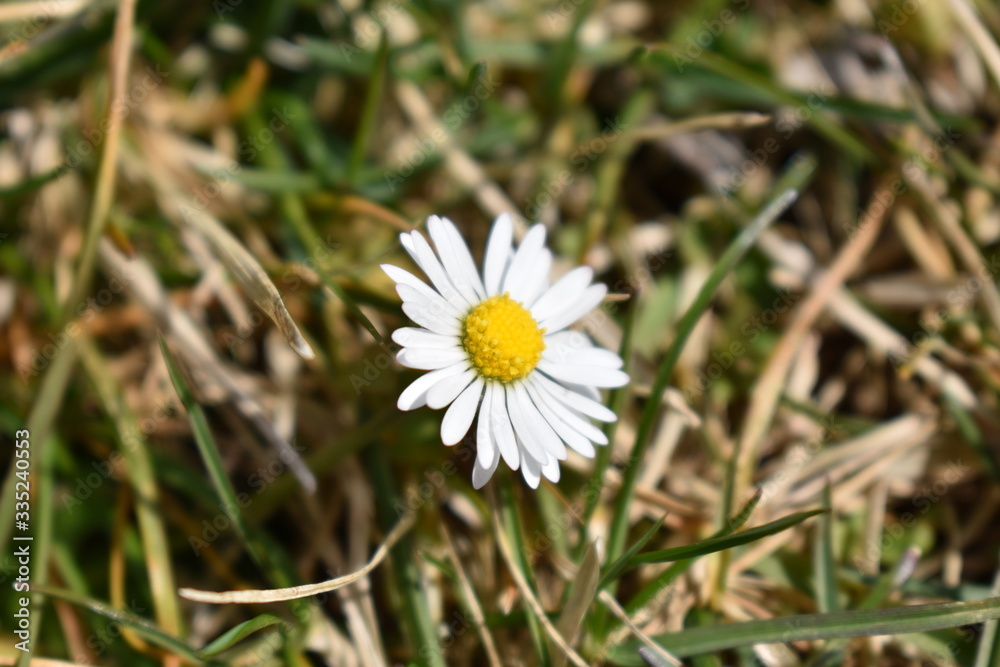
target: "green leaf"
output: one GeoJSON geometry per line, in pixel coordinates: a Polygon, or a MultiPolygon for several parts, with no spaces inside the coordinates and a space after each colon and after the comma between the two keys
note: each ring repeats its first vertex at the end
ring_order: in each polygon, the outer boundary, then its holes
{"type": "Polygon", "coordinates": [[[836,571],[836,566],[833,553],[833,517],[831,513],[832,496],[829,482],[824,486],[823,497],[823,504],[828,513],[821,518],[816,529],[816,537],[814,545],[814,556],[816,576],[816,594],[820,612],[838,611],[836,571]]]}
{"type": "Polygon", "coordinates": [[[239,624],[232,628],[203,648],[200,652],[202,656],[213,656],[230,648],[252,634],[262,629],[275,625],[284,625],[284,620],[272,614],[263,614],[239,624]]]}
{"type": "Polygon", "coordinates": [[[364,159],[370,145],[380,108],[382,104],[381,99],[388,68],[388,42],[387,33],[382,30],[373,68],[368,74],[368,90],[353,144],[349,155],[346,178],[347,182],[354,185],[364,159]]]}
{"type": "Polygon", "coordinates": [[[198,665],[207,664],[219,664],[211,661],[207,662],[181,640],[167,633],[151,622],[130,612],[115,608],[103,602],[65,590],[58,589],[32,584],[32,589],[37,593],[83,607],[114,622],[131,629],[152,643],[186,659],[190,663],[198,665]]]}
{"type": "Polygon", "coordinates": [[[608,583],[616,578],[628,567],[630,559],[637,554],[640,549],[647,544],[652,537],[659,531],[665,521],[666,515],[664,515],[620,557],[612,563],[608,565],[599,583],[599,588],[604,587],[608,583]]]}
{"type": "MultiPolygon", "coordinates": [[[[688,628],[678,632],[652,637],[664,648],[679,658],[730,649],[743,646],[847,637],[876,636],[923,632],[974,624],[1000,618],[1000,598],[990,598],[979,601],[959,603],[942,603],[873,610],[862,610],[800,615],[706,627],[688,628]]],[[[608,655],[608,660],[617,665],[641,667],[644,663],[638,653],[640,642],[633,640],[613,648],[608,655]]]]}
{"type": "Polygon", "coordinates": [[[256,563],[277,588],[284,588],[294,585],[290,575],[279,567],[271,552],[262,543],[258,535],[250,531],[241,511],[241,504],[227,475],[219,452],[204,412],[192,395],[174,357],[161,334],[159,342],[169,375],[177,393],[188,414],[195,440],[224,514],[231,522],[238,537],[256,563]]]}
{"type": "MultiPolygon", "coordinates": [[[[692,565],[694,559],[690,559],[673,564],[661,573],[657,577],[642,588],[629,602],[626,606],[626,610],[631,616],[659,595],[672,582],[692,565]]],[[[738,514],[731,517],[727,520],[725,527],[715,533],[710,539],[720,538],[732,534],[745,524],[762,498],[763,489],[759,488],[738,514]]]]}
{"type": "MultiPolygon", "coordinates": [[[[600,567],[595,543],[591,543],[586,552],[571,585],[569,596],[556,625],[558,631],[566,640],[571,642],[578,631],[586,616],[587,611],[594,600],[599,589],[598,580],[600,572],[600,567]]],[[[553,644],[550,644],[553,667],[563,667],[567,661],[567,656],[553,644]]]]}
{"type": "Polygon", "coordinates": [[[633,566],[641,563],[662,562],[671,562],[698,557],[743,545],[783,531],[809,518],[827,512],[824,508],[791,515],[767,524],[736,533],[709,539],[690,545],[644,553],[633,557],[629,565],[633,566]]]}
{"type": "Polygon", "coordinates": [[[798,190],[790,189],[784,191],[770,201],[749,225],[743,229],[729,245],[715,266],[696,297],[675,328],[675,338],[661,363],[640,418],[629,464],[625,470],[612,521],[608,549],[609,558],[616,558],[623,552],[628,524],[628,512],[631,507],[641,461],[649,442],[660,408],[662,399],[677,363],[689,337],[703,314],[710,306],[717,289],[763,232],[794,202],[798,195],[798,190]]]}

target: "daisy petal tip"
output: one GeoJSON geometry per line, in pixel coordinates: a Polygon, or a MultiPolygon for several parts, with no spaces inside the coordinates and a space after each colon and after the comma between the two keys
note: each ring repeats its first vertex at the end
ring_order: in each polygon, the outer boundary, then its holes
{"type": "Polygon", "coordinates": [[[473,470],[472,479],[473,488],[478,490],[484,487],[489,481],[492,478],[495,468],[489,469],[483,469],[475,466],[473,470]]]}
{"type": "Polygon", "coordinates": [[[606,385],[609,388],[620,388],[629,384],[630,380],[630,376],[623,371],[615,369],[605,369],[605,372],[609,374],[609,378],[608,379],[611,384],[606,385]]]}

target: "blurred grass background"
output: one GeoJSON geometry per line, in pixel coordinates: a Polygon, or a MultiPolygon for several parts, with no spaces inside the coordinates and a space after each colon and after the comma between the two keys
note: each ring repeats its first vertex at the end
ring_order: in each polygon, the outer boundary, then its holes
{"type": "Polygon", "coordinates": [[[995,275],[1000,264],[1000,9],[987,0],[614,2],[347,2],[27,0],[0,4],[0,418],[4,432],[31,431],[32,587],[32,656],[13,648],[15,468],[13,448],[0,496],[1,664],[464,665],[660,664],[733,665],[1000,665],[1000,508],[1000,296],[995,275]],[[434,213],[452,217],[480,257],[491,220],[502,211],[545,224],[562,267],[587,262],[613,294],[584,327],[601,345],[622,350],[634,383],[608,397],[620,420],[596,461],[570,457],[560,483],[531,492],[516,475],[499,474],[482,493],[470,488],[474,442],[441,447],[438,412],[398,413],[395,396],[416,374],[396,366],[389,333],[405,322],[381,261],[409,264],[396,238],[434,213]],[[348,587],[290,602],[208,606],[178,596],[182,586],[212,591],[279,588],[333,579],[361,569],[374,555],[377,567],[348,587]],[[401,521],[386,560],[379,546],[401,521]]]}

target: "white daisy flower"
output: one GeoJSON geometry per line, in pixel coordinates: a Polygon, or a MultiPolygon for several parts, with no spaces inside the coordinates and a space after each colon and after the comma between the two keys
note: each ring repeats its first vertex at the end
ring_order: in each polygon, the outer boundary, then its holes
{"type": "Polygon", "coordinates": [[[596,453],[592,444],[607,445],[607,437],[589,419],[613,423],[617,416],[600,402],[599,388],[623,387],[630,380],[618,355],[593,345],[585,334],[566,329],[599,304],[608,290],[604,284],[591,284],[594,272],[588,267],[576,267],[550,286],[551,251],[544,247],[546,231],[542,224],[533,225],[515,252],[512,241],[513,225],[510,215],[502,214],[495,221],[487,243],[482,276],[478,273],[470,251],[455,225],[450,220],[431,215],[427,225],[437,253],[417,231],[401,234],[401,244],[430,280],[432,287],[409,272],[389,264],[381,267],[395,282],[404,313],[420,327],[401,327],[391,338],[402,347],[396,359],[405,367],[430,371],[409,385],[397,399],[400,410],[412,410],[425,405],[435,410],[449,406],[440,426],[443,444],[455,445],[467,435],[478,412],[476,432],[477,456],[473,471],[473,484],[478,490],[492,477],[501,457],[513,471],[519,468],[528,484],[536,489],[542,475],[556,483],[560,475],[558,461],[567,459],[567,446],[590,458],[596,453]]]}

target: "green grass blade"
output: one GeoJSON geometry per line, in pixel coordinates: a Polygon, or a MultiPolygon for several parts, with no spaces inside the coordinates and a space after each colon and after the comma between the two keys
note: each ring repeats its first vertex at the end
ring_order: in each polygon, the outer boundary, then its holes
{"type": "Polygon", "coordinates": [[[232,523],[241,540],[246,544],[248,540],[248,531],[241,515],[237,510],[239,506],[235,492],[225,472],[223,464],[205,415],[201,407],[192,395],[173,355],[169,349],[163,336],[159,335],[159,344],[174,388],[188,413],[196,443],[213,485],[218,495],[223,510],[232,523]]]}
{"type": "MultiPolygon", "coordinates": [[[[911,546],[905,549],[902,556],[891,571],[883,574],[856,608],[860,610],[870,610],[880,608],[893,592],[899,588],[912,573],[920,556],[920,550],[911,546]]],[[[816,658],[808,663],[808,667],[823,667],[830,665],[842,664],[844,656],[844,648],[847,644],[847,638],[838,638],[830,642],[816,658]]]]}
{"type": "Polygon", "coordinates": [[[950,394],[944,394],[944,402],[949,412],[954,420],[959,432],[974,451],[980,456],[985,468],[989,473],[995,482],[1000,482],[1000,463],[994,451],[987,443],[982,431],[967,410],[950,394]]]}
{"type": "Polygon", "coordinates": [[[625,470],[611,525],[608,550],[608,559],[616,559],[623,551],[628,528],[628,513],[631,506],[640,465],[660,410],[662,398],[685,345],[700,318],[710,305],[716,290],[765,229],[769,227],[797,197],[798,193],[794,190],[786,190],[768,204],[748,227],[744,228],[727,249],[714,268],[692,304],[678,323],[674,340],[661,364],[640,418],[634,445],[629,463],[625,470]]]}
{"type": "Polygon", "coordinates": [[[798,524],[807,519],[826,512],[825,508],[793,514],[767,524],[736,533],[706,540],[690,545],[655,551],[637,555],[632,558],[629,565],[634,566],[642,563],[663,562],[672,562],[697,557],[743,545],[783,531],[798,524]]]}
{"type": "MultiPolygon", "coordinates": [[[[587,612],[595,598],[599,587],[600,564],[595,544],[591,543],[585,554],[570,586],[569,596],[562,610],[556,626],[561,636],[568,641],[572,641],[584,620],[587,612]]],[[[567,657],[553,642],[551,646],[553,667],[563,667],[567,662],[567,657]]]]}
{"type": "MultiPolygon", "coordinates": [[[[846,637],[877,636],[923,632],[980,623],[1000,618],[1000,598],[989,598],[974,602],[942,603],[873,610],[856,610],[791,616],[708,627],[689,628],[679,632],[657,636],[653,639],[676,656],[682,658],[698,654],[726,650],[741,646],[846,637]]],[[[639,667],[644,664],[637,652],[639,643],[631,641],[614,648],[608,656],[614,664],[639,667]]]]}
{"type": "Polygon", "coordinates": [[[544,80],[544,98],[550,99],[553,106],[553,116],[558,116],[565,103],[565,88],[566,80],[574,64],[574,59],[580,47],[579,33],[582,26],[586,20],[591,14],[595,5],[594,0],[584,0],[574,6],[571,17],[564,17],[564,20],[572,19],[570,28],[556,46],[552,53],[547,76],[544,80]]]}
{"type": "Polygon", "coordinates": [[[250,635],[262,629],[275,625],[284,625],[284,620],[272,614],[263,614],[239,624],[232,628],[203,648],[200,652],[201,656],[211,657],[232,647],[250,635]]]}
{"type": "MultiPolygon", "coordinates": [[[[327,246],[312,226],[301,198],[291,193],[286,193],[279,198],[282,212],[303,245],[308,256],[312,257],[317,251],[327,246]]],[[[379,345],[386,345],[385,340],[371,321],[361,310],[357,303],[329,274],[329,267],[318,266],[316,272],[324,286],[343,303],[351,314],[372,336],[379,345]]],[[[261,147],[259,155],[260,162],[265,168],[284,171],[289,171],[288,160],[276,141],[261,147]]],[[[259,113],[255,112],[248,115],[247,126],[251,135],[255,136],[265,129],[264,122],[259,113]]]]}
{"type": "MultiPolygon", "coordinates": [[[[629,602],[626,606],[626,611],[630,616],[660,595],[663,590],[694,563],[694,559],[688,559],[683,561],[678,561],[665,570],[652,581],[641,589],[629,602]]],[[[709,539],[723,537],[733,533],[743,526],[750,517],[762,498],[763,490],[759,488],[738,514],[729,517],[724,527],[713,535],[709,539]]]]}
{"type": "MultiPolygon", "coordinates": [[[[77,354],[76,338],[70,337],[67,344],[53,362],[43,381],[26,423],[30,445],[29,483],[35,485],[30,520],[32,567],[32,590],[47,583],[52,542],[54,501],[54,469],[56,437],[52,432],[56,417],[62,405],[71,370],[75,367],[77,354]]],[[[18,471],[12,459],[0,501],[3,513],[0,519],[1,543],[8,544],[14,527],[16,500],[15,489],[20,479],[15,475],[18,471]]],[[[31,621],[36,637],[43,623],[43,609],[37,592],[31,596],[31,621]]],[[[18,666],[26,666],[31,662],[36,640],[28,642],[28,650],[19,655],[18,666]]]]}
{"type": "Polygon", "coordinates": [[[264,573],[268,574],[276,587],[283,588],[294,584],[268,555],[267,551],[252,535],[240,511],[240,504],[234,489],[225,472],[220,455],[206,417],[200,405],[194,399],[190,392],[173,355],[167,346],[164,338],[160,334],[159,343],[172,382],[182,403],[187,411],[196,443],[220,503],[221,509],[232,524],[237,535],[251,556],[264,573]]]}
{"type": "Polygon", "coordinates": [[[816,538],[814,542],[814,555],[816,582],[816,595],[819,611],[824,612],[837,611],[839,607],[837,596],[836,567],[833,552],[833,524],[834,518],[831,508],[832,503],[830,487],[828,483],[824,488],[823,495],[823,506],[826,512],[816,524],[816,538]]]}
{"type": "Polygon", "coordinates": [[[12,198],[35,190],[40,188],[46,184],[59,178],[69,170],[68,166],[64,164],[38,175],[28,177],[21,181],[12,185],[0,187],[0,199],[12,198]]]}
{"type": "Polygon", "coordinates": [[[154,603],[158,625],[170,634],[181,635],[183,626],[182,615],[178,600],[166,529],[160,510],[160,493],[146,437],[142,433],[138,420],[124,400],[124,391],[114,378],[110,369],[93,340],[84,337],[81,353],[81,361],[95,387],[103,408],[114,424],[118,437],[118,448],[126,464],[127,475],[136,497],[135,511],[142,543],[150,589],[154,603]]]}
{"type": "Polygon", "coordinates": [[[33,584],[33,589],[45,596],[67,602],[87,609],[114,622],[131,629],[152,643],[184,659],[190,663],[198,665],[208,664],[213,665],[220,664],[205,660],[180,639],[171,635],[149,621],[130,612],[115,608],[103,602],[65,590],[51,588],[33,584]]]}
{"type": "Polygon", "coordinates": [[[599,588],[603,587],[616,578],[628,567],[630,559],[638,553],[660,529],[665,521],[666,515],[664,515],[620,557],[606,567],[605,572],[602,576],[599,584],[599,588]]]}
{"type": "MultiPolygon", "coordinates": [[[[975,661],[973,667],[994,667],[1000,663],[1000,621],[992,620],[984,624],[983,630],[977,650],[975,661]]],[[[1000,591],[1000,571],[999,569],[993,583],[993,591],[1000,591]]]]}
{"type": "MultiPolygon", "coordinates": [[[[807,104],[812,111],[806,119],[816,130],[856,160],[868,162],[876,160],[874,154],[861,140],[822,113],[823,100],[803,99],[802,95],[787,90],[767,77],[758,73],[719,54],[705,50],[691,66],[712,72],[758,91],[774,105],[803,107],[807,104]]],[[[650,49],[650,55],[655,55],[661,58],[679,55],[684,56],[682,50],[678,46],[661,44],[650,49]]]]}
{"type": "Polygon", "coordinates": [[[388,70],[388,40],[387,33],[382,30],[373,68],[368,74],[368,88],[358,127],[348,160],[346,179],[350,184],[355,185],[355,180],[368,151],[379,112],[384,85],[388,70]]]}
{"type": "MultiPolygon", "coordinates": [[[[593,475],[584,494],[585,502],[584,519],[583,524],[588,527],[600,500],[606,470],[611,460],[612,446],[597,448],[593,475]]],[[[619,350],[619,356],[624,362],[623,370],[627,372],[631,370],[632,343],[638,310],[634,302],[626,313],[623,324],[622,341],[619,350]]],[[[609,394],[608,407],[617,415],[623,412],[628,387],[613,389],[609,394]]],[[[609,443],[614,443],[619,420],[603,425],[609,443]]],[[[578,550],[582,553],[588,546],[587,537],[588,531],[581,531],[581,538],[578,550]]]]}
{"type": "MultiPolygon", "coordinates": [[[[418,566],[411,537],[405,534],[391,549],[390,586],[399,591],[413,646],[420,647],[417,663],[431,667],[445,667],[446,663],[443,655],[434,623],[430,615],[429,603],[418,566]]],[[[386,456],[374,446],[364,451],[364,459],[370,472],[380,524],[387,534],[400,519],[394,505],[398,498],[397,485],[393,483],[392,474],[386,456]]]]}
{"type": "MultiPolygon", "coordinates": [[[[76,364],[78,349],[75,337],[69,337],[66,347],[55,357],[43,378],[25,426],[31,435],[32,457],[39,455],[42,448],[51,436],[57,415],[61,408],[71,373],[76,364]]],[[[8,544],[13,529],[15,500],[16,467],[11,465],[6,476],[0,498],[0,544],[8,544]]]]}
{"type": "MultiPolygon", "coordinates": [[[[500,481],[499,505],[494,507],[492,511],[500,511],[502,516],[502,524],[506,529],[517,563],[530,587],[537,591],[537,587],[533,569],[527,558],[520,517],[515,499],[511,474],[505,470],[501,470],[500,481]]],[[[544,630],[535,615],[528,613],[527,620],[538,663],[544,667],[551,667],[551,662],[548,651],[548,640],[544,630]]]]}

